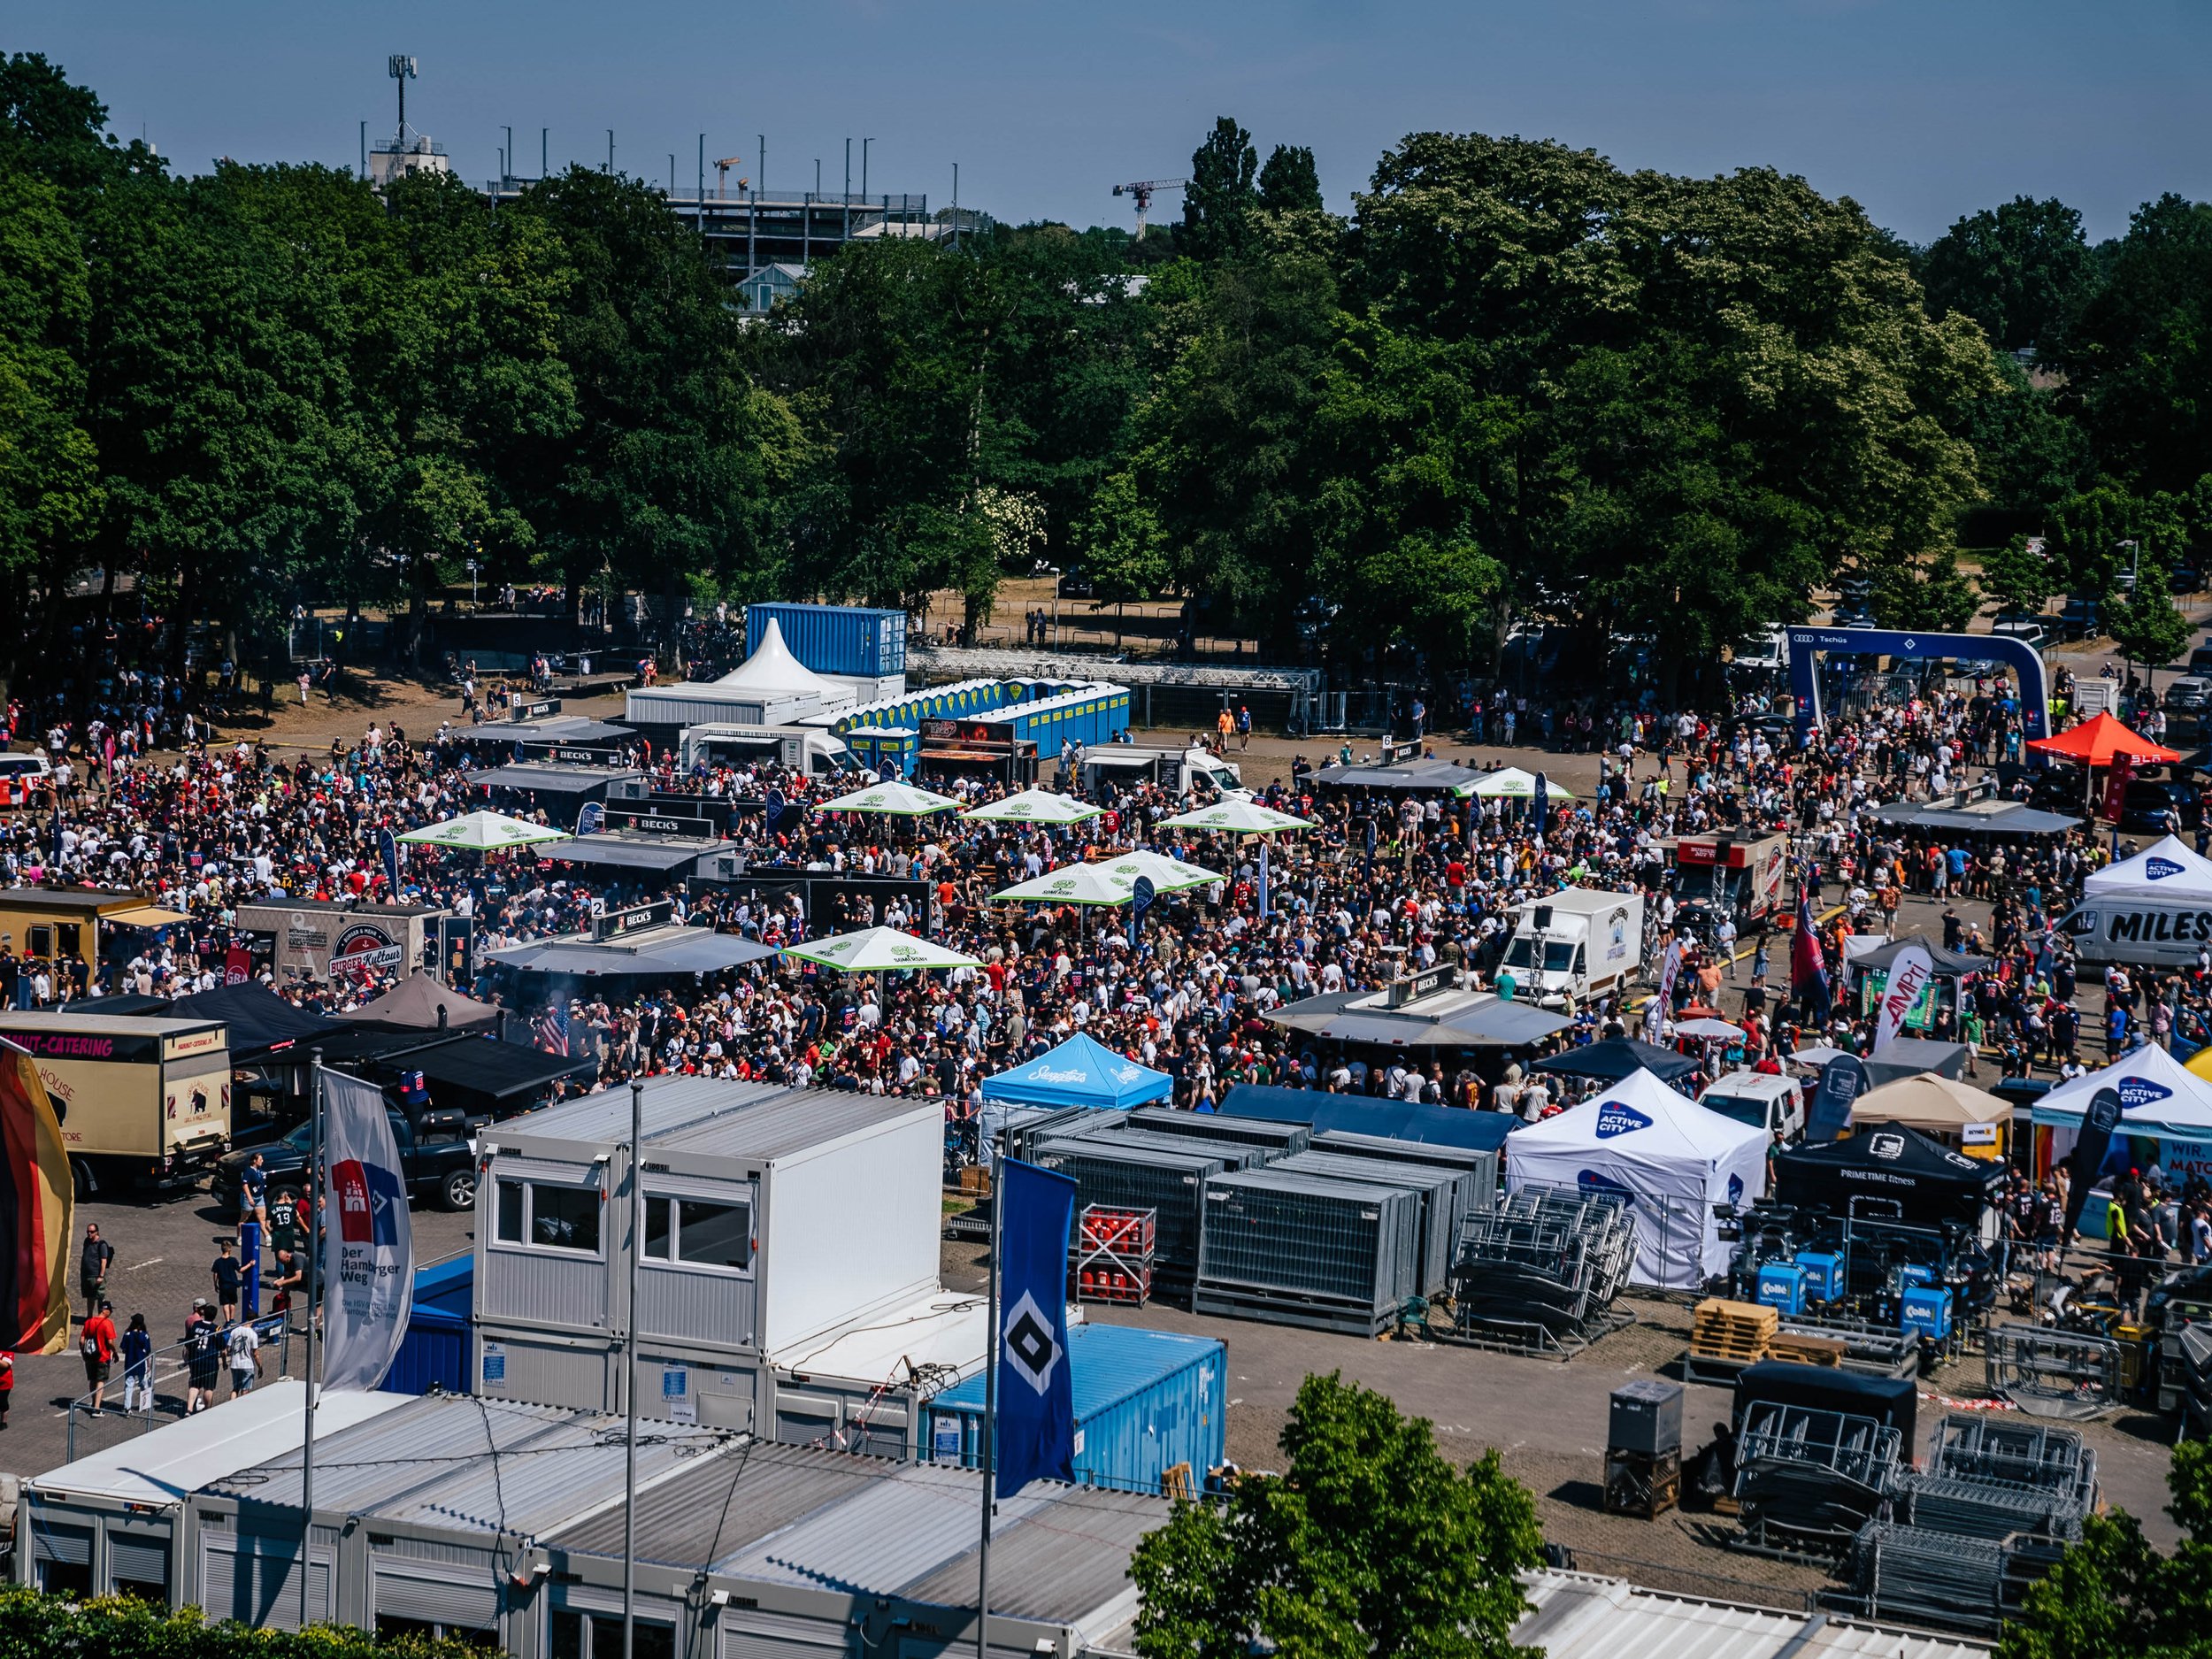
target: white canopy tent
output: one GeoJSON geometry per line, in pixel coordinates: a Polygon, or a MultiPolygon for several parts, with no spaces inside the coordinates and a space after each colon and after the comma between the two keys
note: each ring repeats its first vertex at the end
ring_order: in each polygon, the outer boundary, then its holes
{"type": "Polygon", "coordinates": [[[1714,1204],[1746,1204],[1765,1194],[1767,1135],[1763,1128],[1737,1122],[1675,1093],[1648,1070],[1640,1070],[1582,1104],[1512,1133],[1505,1147],[1509,1191],[1532,1184],[1625,1195],[1637,1222],[1635,1282],[1665,1288],[1692,1289],[1726,1268],[1731,1247],[1720,1240],[1714,1204]]]}
{"type": "Polygon", "coordinates": [[[764,696],[788,696],[810,693],[821,698],[825,707],[850,702],[851,691],[805,667],[792,655],[783,639],[778,621],[772,618],[767,623],[758,644],[741,665],[711,683],[718,687],[760,694],[764,696]]]}
{"type": "MultiPolygon", "coordinates": [[[[1509,766],[1479,774],[1470,791],[1478,798],[1531,801],[1533,797],[1536,775],[1518,767],[1509,766]]],[[[1575,793],[1557,780],[1548,776],[1546,780],[1547,798],[1552,801],[1577,799],[1575,793]]]]}
{"type": "Polygon", "coordinates": [[[2117,896],[2154,896],[2169,900],[2212,899],[2212,861],[2199,855],[2177,837],[2167,836],[2147,850],[2087,875],[2083,883],[2085,899],[2117,896]]]}
{"type": "Polygon", "coordinates": [[[2112,1087],[2120,1096],[2122,1113],[2115,1135],[2193,1142],[2212,1142],[2212,1082],[2192,1072],[2163,1049],[2150,1044],[2098,1071],[2060,1085],[2034,1102],[2032,1124],[2054,1130],[2051,1155],[2055,1160],[2070,1150],[2093,1099],[2102,1088],[2112,1087]]]}

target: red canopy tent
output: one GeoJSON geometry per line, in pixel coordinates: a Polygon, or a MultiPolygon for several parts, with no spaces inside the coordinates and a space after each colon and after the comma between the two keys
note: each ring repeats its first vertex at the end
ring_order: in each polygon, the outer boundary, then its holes
{"type": "Polygon", "coordinates": [[[2054,735],[2027,742],[2028,749],[2095,766],[2109,766],[2116,756],[2139,764],[2177,764],[2182,757],[2131,730],[2109,714],[2101,712],[2090,720],[2054,735]]]}

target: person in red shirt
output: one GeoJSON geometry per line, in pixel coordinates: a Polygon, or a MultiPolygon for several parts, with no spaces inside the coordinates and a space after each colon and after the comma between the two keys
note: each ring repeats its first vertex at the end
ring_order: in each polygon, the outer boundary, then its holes
{"type": "Polygon", "coordinates": [[[81,1332],[81,1351],[92,1398],[90,1415],[96,1417],[102,1416],[104,1391],[115,1350],[118,1335],[111,1316],[111,1303],[103,1300],[85,1320],[81,1332]]]}
{"type": "Polygon", "coordinates": [[[13,1355],[11,1350],[0,1349],[0,1430],[4,1430],[7,1425],[7,1415],[15,1380],[13,1355]]]}

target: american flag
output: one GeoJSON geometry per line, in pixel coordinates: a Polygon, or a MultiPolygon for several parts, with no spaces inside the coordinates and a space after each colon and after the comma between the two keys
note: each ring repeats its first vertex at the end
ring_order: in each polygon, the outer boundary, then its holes
{"type": "Polygon", "coordinates": [[[535,1046],[545,1051],[563,1056],[570,1055],[568,1012],[565,1008],[554,1007],[538,1016],[532,1023],[535,1046]]]}

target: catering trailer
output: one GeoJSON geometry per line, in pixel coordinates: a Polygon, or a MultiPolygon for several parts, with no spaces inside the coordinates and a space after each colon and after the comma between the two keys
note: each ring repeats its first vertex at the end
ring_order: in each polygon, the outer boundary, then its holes
{"type": "Polygon", "coordinates": [[[422,967],[436,919],[450,912],[436,907],[332,902],[294,898],[275,902],[239,906],[239,927],[249,934],[255,969],[269,968],[279,985],[386,976],[403,978],[422,967]]]}
{"type": "Polygon", "coordinates": [[[1677,898],[1683,902],[1709,905],[1714,915],[1729,914],[1740,926],[1778,915],[1785,906],[1789,837],[1777,834],[1744,839],[1721,834],[1681,837],[1676,843],[1677,898]]]}
{"type": "Polygon", "coordinates": [[[219,1021],[65,1012],[0,1013],[0,1036],[30,1051],[54,1105],[79,1196],[132,1190],[165,1190],[197,1183],[227,1148],[232,1132],[232,1071],[227,1026],[219,1021]]]}

